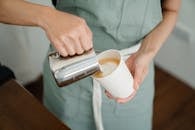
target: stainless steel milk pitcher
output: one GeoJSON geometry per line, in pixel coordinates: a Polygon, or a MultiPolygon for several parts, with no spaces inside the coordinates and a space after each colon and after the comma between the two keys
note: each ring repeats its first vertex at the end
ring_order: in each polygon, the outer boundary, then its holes
{"type": "Polygon", "coordinates": [[[71,83],[84,78],[95,73],[96,72],[100,70],[98,62],[97,57],[93,49],[90,50],[81,55],[79,55],[64,57],[60,56],[59,53],[55,52],[49,54],[49,62],[51,70],[57,83],[59,87],[62,87],[67,85],[71,83]]]}

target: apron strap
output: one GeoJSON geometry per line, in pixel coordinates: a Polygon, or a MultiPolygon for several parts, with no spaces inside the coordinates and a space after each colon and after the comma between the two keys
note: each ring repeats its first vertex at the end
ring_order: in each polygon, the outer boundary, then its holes
{"type": "MultiPolygon", "coordinates": [[[[101,110],[102,102],[102,96],[101,87],[98,81],[96,81],[93,77],[93,101],[92,99],[93,103],[93,111],[94,117],[96,128],[98,130],[104,130],[103,126],[102,115],[102,108],[101,110]]],[[[120,54],[122,55],[124,61],[125,60],[129,57],[129,54],[130,56],[133,52],[134,54],[140,47],[141,43],[137,44],[136,45],[126,49],[120,50],[120,54]]]]}
{"type": "Polygon", "coordinates": [[[104,130],[103,128],[102,115],[101,108],[102,102],[102,98],[101,87],[99,83],[99,82],[94,79],[93,80],[93,109],[94,117],[96,128],[98,130],[104,130]]]}

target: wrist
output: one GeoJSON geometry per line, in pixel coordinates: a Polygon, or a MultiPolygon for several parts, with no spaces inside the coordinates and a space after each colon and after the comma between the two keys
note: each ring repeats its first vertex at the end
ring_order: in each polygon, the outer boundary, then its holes
{"type": "Polygon", "coordinates": [[[157,50],[154,46],[150,45],[149,45],[146,43],[142,43],[142,44],[139,50],[138,51],[138,52],[147,57],[148,57],[148,59],[152,60],[155,56],[157,52],[157,50]]]}
{"type": "Polygon", "coordinates": [[[36,20],[37,24],[37,26],[38,26],[45,30],[48,26],[48,23],[55,10],[55,9],[51,7],[45,7],[47,6],[43,7],[39,13],[39,14],[36,20]]]}

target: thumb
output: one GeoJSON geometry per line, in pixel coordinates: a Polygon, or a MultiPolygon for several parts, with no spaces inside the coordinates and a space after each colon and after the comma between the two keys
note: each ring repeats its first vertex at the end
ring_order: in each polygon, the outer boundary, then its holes
{"type": "Polygon", "coordinates": [[[134,89],[137,90],[138,89],[141,82],[141,79],[142,73],[141,69],[136,69],[134,73],[134,89]]]}

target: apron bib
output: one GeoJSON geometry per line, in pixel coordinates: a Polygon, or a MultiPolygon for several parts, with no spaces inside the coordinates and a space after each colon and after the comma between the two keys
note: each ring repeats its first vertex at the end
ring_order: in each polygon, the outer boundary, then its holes
{"type": "MultiPolygon", "coordinates": [[[[123,49],[128,48],[136,44],[141,40],[160,22],[162,18],[160,0],[57,0],[56,9],[76,15],[85,19],[93,34],[94,50],[103,51],[109,49],[123,49]]],[[[73,130],[96,130],[97,121],[94,120],[93,100],[93,80],[89,77],[74,83],[66,87],[58,88],[50,70],[47,58],[46,58],[44,66],[44,103],[46,107],[73,130]]],[[[152,114],[154,90],[154,75],[153,64],[151,64],[148,76],[147,76],[134,98],[130,102],[123,104],[119,104],[112,100],[108,99],[104,93],[104,89],[100,87],[102,103],[101,105],[102,121],[102,127],[106,130],[125,130],[134,129],[136,130],[151,129],[152,119],[152,114]]],[[[50,51],[53,49],[51,46],[50,51]]]]}

